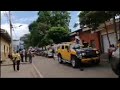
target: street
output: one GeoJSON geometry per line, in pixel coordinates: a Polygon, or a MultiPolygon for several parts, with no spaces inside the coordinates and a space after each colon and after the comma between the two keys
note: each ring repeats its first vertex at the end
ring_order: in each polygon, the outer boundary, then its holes
{"type": "Polygon", "coordinates": [[[36,56],[33,61],[34,65],[36,66],[40,73],[43,77],[44,78],[117,78],[117,75],[114,74],[109,64],[107,63],[109,62],[101,62],[100,65],[96,66],[92,66],[84,67],[84,71],[80,71],[78,67],[77,69],[71,68],[73,67],[69,64],[59,64],[57,60],[53,60],[53,58],[48,58],[37,56],[36,56]]]}
{"type": "Polygon", "coordinates": [[[69,64],[65,63],[66,64],[59,64],[57,60],[55,60],[52,58],[48,58],[39,56],[35,56],[33,59],[33,63],[31,64],[27,63],[25,64],[21,64],[20,69],[20,71],[16,72],[18,71],[13,71],[13,69],[12,65],[6,66],[2,66],[1,69],[1,77],[4,78],[117,78],[117,74],[116,76],[111,69],[111,68],[108,62],[102,61],[101,61],[100,65],[96,66],[86,66],[84,67],[84,71],[80,71],[80,69],[79,68],[75,69],[69,64]]]}

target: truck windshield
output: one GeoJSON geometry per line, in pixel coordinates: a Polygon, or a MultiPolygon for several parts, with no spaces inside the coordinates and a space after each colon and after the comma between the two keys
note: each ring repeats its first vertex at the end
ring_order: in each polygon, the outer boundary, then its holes
{"type": "Polygon", "coordinates": [[[73,46],[73,49],[81,49],[83,47],[78,44],[77,44],[73,46]]]}

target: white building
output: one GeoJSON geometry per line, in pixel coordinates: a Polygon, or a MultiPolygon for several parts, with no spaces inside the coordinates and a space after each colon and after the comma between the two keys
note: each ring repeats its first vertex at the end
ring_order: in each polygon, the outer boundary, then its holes
{"type": "Polygon", "coordinates": [[[20,49],[20,40],[13,40],[13,50],[17,51],[18,50],[20,49]]]}

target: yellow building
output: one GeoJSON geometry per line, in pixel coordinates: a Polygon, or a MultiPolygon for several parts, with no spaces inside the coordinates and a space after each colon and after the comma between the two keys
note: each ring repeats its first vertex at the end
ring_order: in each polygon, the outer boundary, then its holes
{"type": "Polygon", "coordinates": [[[1,61],[4,61],[8,59],[8,57],[10,50],[11,38],[7,31],[3,29],[0,29],[0,57],[1,61]]]}

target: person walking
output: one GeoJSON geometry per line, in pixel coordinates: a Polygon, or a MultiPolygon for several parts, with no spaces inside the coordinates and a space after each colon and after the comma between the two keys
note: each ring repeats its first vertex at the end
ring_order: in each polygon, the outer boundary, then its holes
{"type": "Polygon", "coordinates": [[[14,52],[12,55],[13,67],[14,71],[16,71],[16,63],[17,65],[17,71],[19,71],[19,69],[21,57],[18,51],[14,52]]]}
{"type": "Polygon", "coordinates": [[[27,50],[25,50],[25,62],[27,62],[27,50]]]}
{"type": "Polygon", "coordinates": [[[23,62],[23,52],[24,51],[20,50],[21,62],[23,62]]]}
{"type": "Polygon", "coordinates": [[[32,51],[31,47],[28,51],[29,61],[31,64],[32,62],[32,51]]]}
{"type": "Polygon", "coordinates": [[[10,60],[11,59],[13,63],[13,68],[15,72],[16,70],[15,66],[16,62],[15,60],[16,60],[15,52],[13,51],[12,55],[10,56],[10,60]]]}
{"type": "Polygon", "coordinates": [[[20,63],[21,57],[19,51],[16,52],[16,58],[17,68],[18,72],[20,68],[20,63]]]}
{"type": "Polygon", "coordinates": [[[107,62],[110,62],[112,58],[112,55],[113,51],[117,50],[116,49],[113,43],[112,46],[111,44],[108,50],[108,55],[109,61],[107,62]]]}
{"type": "Polygon", "coordinates": [[[22,50],[23,56],[23,63],[25,60],[25,49],[22,50]]]}
{"type": "MultiPolygon", "coordinates": [[[[79,39],[79,34],[78,32],[76,37],[75,35],[75,46],[79,47],[77,46],[82,45],[83,45],[83,44],[80,38],[79,39]]],[[[84,70],[82,66],[82,62],[80,58],[79,62],[79,66],[81,72],[82,71],[84,70]]]]}
{"type": "Polygon", "coordinates": [[[54,61],[55,59],[55,51],[53,46],[52,48],[52,54],[54,61]]]}

